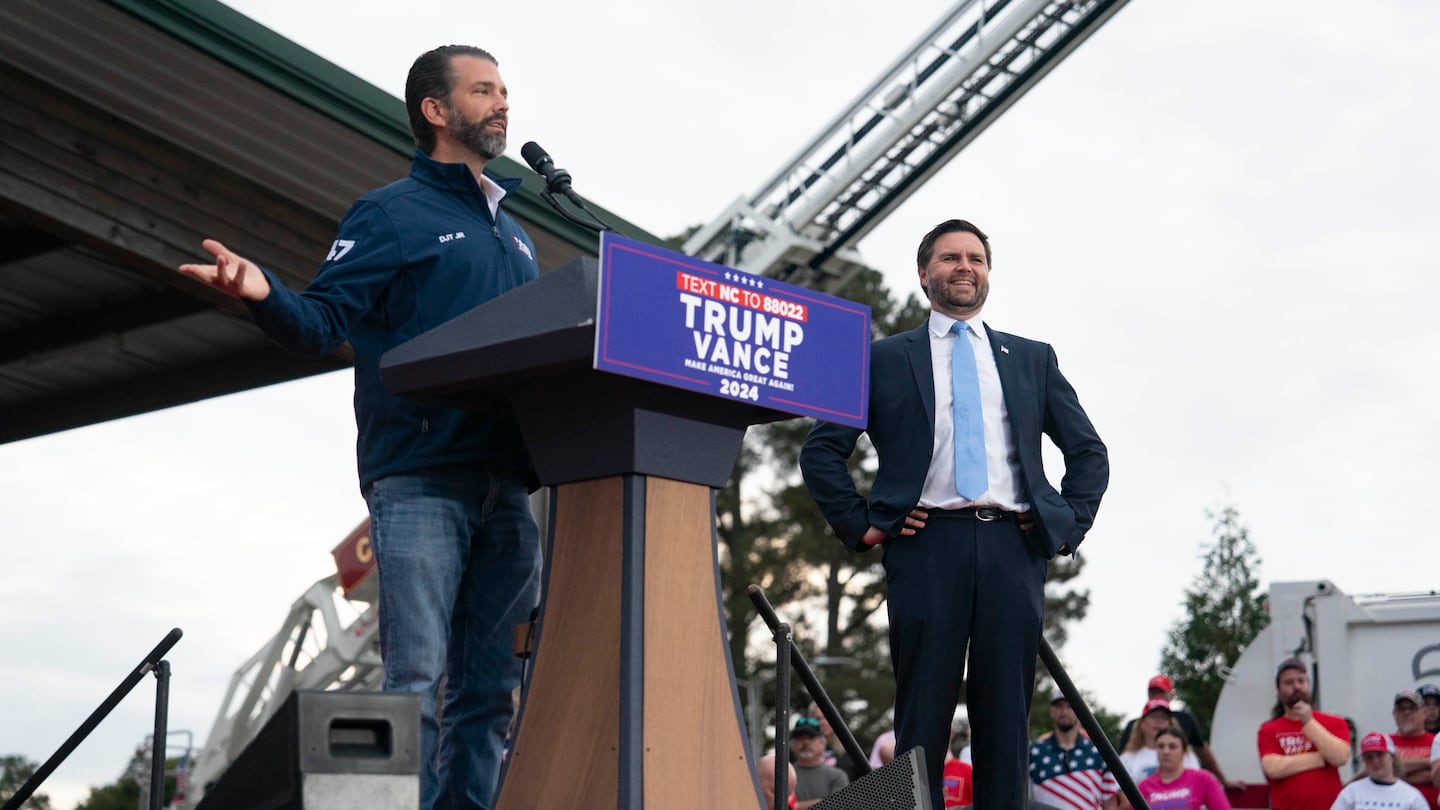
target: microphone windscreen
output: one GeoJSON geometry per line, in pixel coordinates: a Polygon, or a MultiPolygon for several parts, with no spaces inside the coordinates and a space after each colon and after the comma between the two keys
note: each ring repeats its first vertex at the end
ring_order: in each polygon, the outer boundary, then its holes
{"type": "Polygon", "coordinates": [[[547,152],[535,142],[531,141],[524,144],[521,149],[521,155],[530,167],[539,173],[543,173],[539,168],[542,163],[550,159],[547,152]]]}

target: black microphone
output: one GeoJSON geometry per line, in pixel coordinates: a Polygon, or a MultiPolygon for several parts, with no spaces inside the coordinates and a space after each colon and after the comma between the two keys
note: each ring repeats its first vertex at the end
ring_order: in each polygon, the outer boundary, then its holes
{"type": "Polygon", "coordinates": [[[556,167],[550,155],[536,143],[532,141],[524,144],[521,150],[522,157],[535,172],[543,177],[548,191],[563,194],[577,205],[583,208],[583,203],[571,186],[571,176],[564,170],[556,167]]]}
{"type": "Polygon", "coordinates": [[[572,187],[570,173],[556,167],[550,155],[534,141],[523,144],[521,151],[521,155],[531,168],[545,180],[546,190],[541,194],[542,198],[567,220],[584,227],[601,231],[614,231],[612,227],[586,207],[582,198],[572,187]],[[556,193],[562,194],[587,215],[595,224],[579,219],[558,202],[554,197],[556,193]]]}

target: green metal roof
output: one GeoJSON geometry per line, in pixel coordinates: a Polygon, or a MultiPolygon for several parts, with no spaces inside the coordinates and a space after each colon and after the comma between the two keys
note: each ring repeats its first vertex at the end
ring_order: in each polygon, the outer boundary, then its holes
{"type": "MultiPolygon", "coordinates": [[[[408,157],[415,150],[403,101],[215,0],[107,0],[105,1],[299,102],[408,157]]],[[[539,178],[512,159],[501,156],[486,167],[503,177],[521,177],[525,184],[506,202],[513,215],[561,238],[593,256],[599,248],[596,233],[563,219],[540,196],[543,187],[539,178]]],[[[624,235],[658,244],[664,241],[590,201],[589,206],[624,235]]]]}

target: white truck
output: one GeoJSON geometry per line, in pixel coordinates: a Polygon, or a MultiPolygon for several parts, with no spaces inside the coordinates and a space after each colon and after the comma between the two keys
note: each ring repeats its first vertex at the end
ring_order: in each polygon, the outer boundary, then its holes
{"type": "MultiPolygon", "coordinates": [[[[1264,785],[1256,747],[1258,726],[1269,718],[1276,701],[1275,669],[1282,660],[1296,655],[1309,664],[1315,703],[1319,710],[1347,718],[1352,724],[1352,749],[1360,736],[1370,731],[1394,732],[1393,699],[1397,691],[1427,683],[1440,684],[1440,592],[1347,596],[1329,581],[1272,583],[1269,592],[1270,623],[1249,645],[1228,673],[1213,718],[1209,744],[1227,777],[1264,785]]],[[[1262,803],[1244,802],[1237,807],[1266,806],[1262,803]]],[[[1351,769],[1342,767],[1342,777],[1349,777],[1351,769]]]]}

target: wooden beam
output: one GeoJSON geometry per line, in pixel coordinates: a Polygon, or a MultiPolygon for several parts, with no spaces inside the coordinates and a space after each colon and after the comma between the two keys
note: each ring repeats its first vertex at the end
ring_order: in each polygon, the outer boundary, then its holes
{"type": "Polygon", "coordinates": [[[258,347],[250,351],[167,369],[161,372],[65,392],[52,397],[28,399],[19,404],[0,406],[0,444],[34,437],[281,382],[344,368],[348,364],[343,356],[315,359],[291,356],[277,348],[267,349],[258,347]]]}

